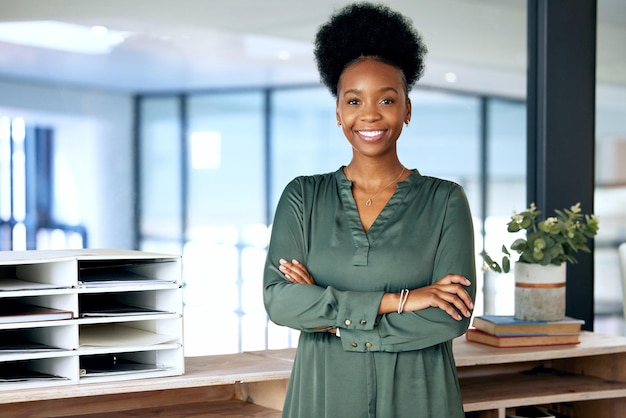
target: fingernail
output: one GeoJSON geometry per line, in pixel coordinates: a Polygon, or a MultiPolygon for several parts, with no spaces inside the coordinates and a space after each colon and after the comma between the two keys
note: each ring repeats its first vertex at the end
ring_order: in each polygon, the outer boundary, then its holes
{"type": "Polygon", "coordinates": [[[293,264],[301,264],[297,261],[299,260],[294,259],[292,260],[293,264]]]}
{"type": "Polygon", "coordinates": [[[281,258],[279,261],[280,264],[284,264],[288,262],[286,260],[281,258]]]}

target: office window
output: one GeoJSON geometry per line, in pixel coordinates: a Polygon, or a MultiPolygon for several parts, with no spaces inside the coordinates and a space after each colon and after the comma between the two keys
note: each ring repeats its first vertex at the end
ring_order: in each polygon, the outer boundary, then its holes
{"type": "Polygon", "coordinates": [[[594,201],[594,213],[600,217],[600,229],[595,239],[594,284],[595,316],[594,331],[615,335],[624,335],[626,331],[624,316],[624,299],[626,292],[619,290],[626,288],[625,272],[620,271],[618,247],[621,243],[626,242],[626,163],[626,82],[626,76],[622,72],[614,70],[626,61],[623,45],[618,39],[624,32],[624,27],[620,20],[624,3],[605,0],[598,0],[597,55],[596,96],[596,152],[595,161],[596,179],[594,201]]]}
{"type": "Polygon", "coordinates": [[[68,201],[73,202],[76,196],[63,175],[63,159],[55,154],[54,129],[29,125],[23,118],[3,116],[0,119],[0,250],[24,250],[82,248],[87,245],[87,229],[76,219],[68,216],[68,201]]]}
{"type": "Polygon", "coordinates": [[[265,173],[265,96],[262,91],[249,92],[232,92],[193,96],[187,100],[188,117],[186,145],[187,155],[184,171],[187,179],[186,200],[186,218],[184,259],[185,263],[185,319],[187,354],[212,354],[261,349],[265,348],[266,318],[261,295],[263,265],[267,240],[265,173]]]}
{"type": "Polygon", "coordinates": [[[315,87],[273,91],[271,97],[271,167],[272,181],[270,190],[272,199],[270,208],[272,215],[282,191],[286,184],[296,176],[330,172],[337,170],[341,166],[349,163],[351,156],[351,148],[340,127],[336,125],[335,100],[325,88],[315,87]]]}
{"type": "MultiPolygon", "coordinates": [[[[487,122],[486,131],[487,139],[486,156],[487,174],[486,189],[485,250],[492,254],[501,255],[501,244],[513,242],[513,238],[506,230],[506,225],[509,221],[513,211],[522,211],[527,207],[526,186],[526,107],[522,101],[503,100],[491,98],[487,100],[486,109],[487,122]]],[[[489,314],[510,315],[514,314],[514,281],[513,274],[488,272],[484,276],[482,300],[484,301],[484,313],[489,314]]]]}
{"type": "Polygon", "coordinates": [[[182,224],[182,207],[183,203],[182,184],[182,126],[180,108],[180,101],[178,97],[164,98],[156,97],[142,100],[139,107],[139,190],[140,204],[139,230],[142,237],[142,250],[165,251],[170,248],[180,252],[182,224]]]}
{"type": "MultiPolygon", "coordinates": [[[[479,99],[474,96],[467,96],[444,92],[438,92],[423,90],[415,90],[411,93],[412,109],[412,117],[409,127],[405,128],[398,144],[398,151],[401,159],[407,167],[418,169],[422,175],[435,176],[454,181],[465,187],[467,192],[475,188],[479,179],[480,169],[480,116],[479,99]]],[[[472,208],[475,212],[475,204],[471,202],[472,208]]]]}
{"type": "Polygon", "coordinates": [[[1,243],[0,250],[25,250],[27,245],[25,219],[26,221],[26,166],[25,143],[25,121],[21,118],[12,119],[3,115],[0,119],[0,231],[1,243]]]}

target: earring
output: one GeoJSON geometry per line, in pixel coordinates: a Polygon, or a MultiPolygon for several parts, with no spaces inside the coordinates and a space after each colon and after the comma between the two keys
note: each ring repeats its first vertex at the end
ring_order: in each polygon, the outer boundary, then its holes
{"type": "Polygon", "coordinates": [[[337,121],[337,126],[340,127],[341,126],[341,122],[339,121],[337,121]]]}
{"type": "Polygon", "coordinates": [[[408,121],[405,121],[405,126],[408,127],[410,122],[410,120],[406,120],[408,121]]]}

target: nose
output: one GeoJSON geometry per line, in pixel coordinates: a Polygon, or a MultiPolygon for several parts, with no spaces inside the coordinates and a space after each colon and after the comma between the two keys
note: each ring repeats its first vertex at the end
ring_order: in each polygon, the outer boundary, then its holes
{"type": "Polygon", "coordinates": [[[381,116],[376,102],[367,102],[363,104],[361,111],[360,119],[367,122],[379,120],[381,116]]]}

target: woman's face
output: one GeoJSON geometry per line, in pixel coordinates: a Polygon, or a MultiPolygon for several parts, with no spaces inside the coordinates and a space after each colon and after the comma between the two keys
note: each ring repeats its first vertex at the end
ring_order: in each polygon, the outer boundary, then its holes
{"type": "Polygon", "coordinates": [[[405,85],[401,71],[395,67],[370,58],[366,58],[347,67],[340,77],[336,111],[337,119],[341,124],[344,134],[351,144],[355,152],[371,157],[396,151],[396,142],[402,130],[404,123],[410,121],[411,109],[411,104],[407,96],[405,85]]]}

